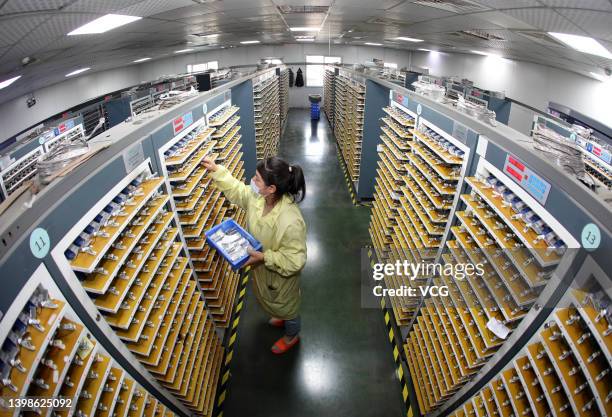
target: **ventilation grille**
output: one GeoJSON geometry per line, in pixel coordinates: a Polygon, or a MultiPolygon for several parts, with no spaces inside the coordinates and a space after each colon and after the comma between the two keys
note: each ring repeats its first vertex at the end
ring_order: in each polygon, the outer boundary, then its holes
{"type": "Polygon", "coordinates": [[[453,35],[461,37],[474,38],[487,41],[503,41],[507,40],[498,35],[484,31],[480,30],[463,30],[456,32],[452,33],[453,35]]]}
{"type": "Polygon", "coordinates": [[[278,5],[278,10],[283,14],[324,14],[328,13],[329,6],[305,6],[283,5],[278,5]]]}
{"type": "Polygon", "coordinates": [[[473,2],[466,0],[419,0],[413,2],[416,4],[444,10],[449,11],[456,13],[469,13],[487,10],[489,9],[473,2]]]}

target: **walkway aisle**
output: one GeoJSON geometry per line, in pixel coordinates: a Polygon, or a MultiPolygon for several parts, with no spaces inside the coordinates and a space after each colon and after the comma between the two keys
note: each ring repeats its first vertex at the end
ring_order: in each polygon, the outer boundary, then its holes
{"type": "Polygon", "coordinates": [[[308,228],[308,260],[302,275],[302,339],[297,348],[280,357],[272,354],[269,348],[283,332],[267,325],[267,317],[259,307],[249,284],[246,306],[240,320],[237,343],[231,365],[232,375],[224,413],[224,417],[308,417],[339,416],[362,417],[398,417],[402,415],[400,385],[395,376],[391,349],[380,310],[365,310],[360,307],[360,247],[368,242],[369,208],[353,206],[338,162],[332,133],[323,113],[317,129],[311,127],[308,110],[290,110],[287,128],[280,144],[280,157],[304,167],[307,184],[307,195],[301,206],[308,228]]]}

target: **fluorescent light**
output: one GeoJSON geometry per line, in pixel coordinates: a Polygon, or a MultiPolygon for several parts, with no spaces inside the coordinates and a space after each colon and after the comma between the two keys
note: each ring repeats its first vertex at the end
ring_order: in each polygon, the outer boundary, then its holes
{"type": "Polygon", "coordinates": [[[144,58],[138,59],[133,61],[134,63],[138,63],[150,60],[151,58],[149,57],[144,58]]]}
{"type": "Polygon", "coordinates": [[[84,25],[68,33],[69,36],[76,35],[103,33],[113,29],[130,23],[141,19],[143,17],[113,14],[107,14],[84,25]]]}
{"type": "Polygon", "coordinates": [[[612,59],[612,54],[606,48],[593,38],[576,35],[548,32],[548,34],[566,44],[574,49],[584,53],[600,56],[608,59],[612,59]]]}
{"type": "MultiPolygon", "coordinates": [[[[607,80],[606,79],[603,75],[593,72],[590,72],[590,75],[594,78],[598,80],[603,82],[607,80]]],[[[0,87],[1,89],[1,85],[0,83],[0,87]]]]}
{"type": "Polygon", "coordinates": [[[82,68],[69,73],[64,76],[67,77],[68,77],[82,73],[86,71],[90,70],[90,67],[84,67],[86,68],[82,68]]]}
{"type": "Polygon", "coordinates": [[[14,77],[1,82],[0,83],[0,89],[7,87],[16,81],[20,78],[21,78],[21,75],[14,77]]]}
{"type": "Polygon", "coordinates": [[[189,48],[185,49],[174,51],[174,53],[180,53],[189,52],[195,50],[192,48],[189,48]]]}
{"type": "Polygon", "coordinates": [[[244,45],[248,44],[257,44],[261,42],[258,40],[249,40],[247,41],[242,41],[239,43],[244,45]]]}
{"type": "Polygon", "coordinates": [[[290,27],[290,31],[295,32],[309,32],[313,31],[317,32],[321,29],[318,27],[290,27]]]}
{"type": "Polygon", "coordinates": [[[296,38],[296,41],[301,42],[313,42],[316,40],[313,38],[296,38]]]}
{"type": "Polygon", "coordinates": [[[421,39],[406,37],[399,36],[401,37],[399,37],[394,38],[397,40],[401,40],[411,42],[423,42],[423,40],[421,39]]]}
{"type": "Polygon", "coordinates": [[[384,44],[380,43],[367,42],[363,43],[366,45],[373,46],[381,46],[384,44]]]}
{"type": "Polygon", "coordinates": [[[472,53],[480,55],[487,56],[490,54],[482,51],[472,50],[471,51],[472,53]]]}

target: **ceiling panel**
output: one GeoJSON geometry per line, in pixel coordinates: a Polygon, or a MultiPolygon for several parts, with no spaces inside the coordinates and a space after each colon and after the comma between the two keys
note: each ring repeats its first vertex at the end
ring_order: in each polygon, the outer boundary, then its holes
{"type": "Polygon", "coordinates": [[[25,37],[36,28],[50,17],[46,15],[37,15],[35,16],[29,16],[5,18],[0,18],[0,39],[7,45],[13,44],[25,37]]]}
{"type": "Polygon", "coordinates": [[[532,29],[537,29],[529,23],[523,21],[508,14],[498,11],[491,11],[489,12],[478,13],[476,16],[481,19],[483,19],[502,27],[510,29],[521,29],[525,30],[532,29]]]}
{"type": "Polygon", "coordinates": [[[421,33],[425,34],[429,33],[446,32],[451,32],[460,30],[481,29],[500,29],[501,27],[495,24],[478,18],[477,15],[458,15],[445,18],[432,20],[415,24],[410,26],[410,30],[416,33],[421,33]]]}
{"type": "Polygon", "coordinates": [[[532,8],[528,9],[514,9],[504,11],[514,17],[523,21],[541,30],[552,32],[558,32],[582,35],[585,35],[584,31],[559,13],[552,9],[544,8],[532,8]]]}
{"type": "Polygon", "coordinates": [[[145,1],[143,0],[78,0],[64,9],[65,11],[76,12],[86,12],[102,14],[115,13],[122,9],[142,3],[145,1]]]}
{"type": "Polygon", "coordinates": [[[612,3],[608,0],[539,0],[544,4],[548,6],[557,7],[578,8],[582,9],[605,10],[612,10],[612,3]]]}
{"type": "Polygon", "coordinates": [[[146,0],[118,11],[118,13],[137,16],[151,16],[188,6],[193,5],[193,0],[146,0]]]}
{"type": "Polygon", "coordinates": [[[542,3],[537,0],[474,0],[475,2],[485,6],[490,7],[494,9],[507,9],[516,8],[537,7],[541,7],[542,3]]]}
{"type": "Polygon", "coordinates": [[[438,18],[446,17],[454,15],[455,13],[448,11],[420,5],[406,2],[393,7],[386,9],[387,13],[398,13],[407,18],[409,22],[415,22],[438,18]]]}
{"type": "MultiPolygon", "coordinates": [[[[493,51],[503,55],[577,71],[610,65],[607,61],[560,46],[546,45],[520,34],[527,32],[541,35],[543,30],[599,36],[603,44],[612,50],[612,16],[601,11],[612,10],[612,3],[607,0],[476,0],[486,11],[460,14],[418,4],[411,0],[221,0],[200,5],[192,0],[9,0],[5,3],[0,1],[0,55],[0,75],[19,67],[21,58],[29,54],[40,60],[21,71],[29,84],[17,87],[34,89],[64,79],[64,74],[76,68],[88,65],[95,71],[131,65],[133,60],[146,56],[157,58],[174,55],[175,50],[193,47],[200,51],[230,47],[244,40],[258,39],[263,43],[271,45],[295,41],[295,36],[285,26],[315,26],[321,23],[326,14],[280,14],[276,6],[331,6],[325,28],[316,37],[318,44],[327,44],[329,30],[333,44],[362,45],[366,42],[385,42],[386,47],[402,51],[422,46],[444,51],[467,52],[474,49],[493,51]],[[141,20],[104,34],[67,37],[66,33],[108,12],[144,16],[141,20]],[[487,40],[456,32],[474,30],[497,36],[502,40],[487,40]],[[398,36],[408,36],[425,39],[421,45],[394,40],[398,36]],[[220,33],[217,38],[210,39],[194,37],[194,33],[220,33]],[[22,13],[18,17],[2,18],[2,13],[22,13]],[[7,47],[18,42],[14,48],[7,47]]],[[[6,95],[0,94],[1,103],[6,95]]]]}
{"type": "Polygon", "coordinates": [[[590,11],[575,9],[556,9],[563,15],[585,31],[585,32],[594,37],[612,41],[612,13],[600,11],[590,11]]]}
{"type": "Polygon", "coordinates": [[[28,13],[40,11],[54,11],[58,10],[63,6],[68,5],[75,2],[77,0],[8,0],[4,6],[0,8],[0,15],[16,13],[28,13]]]}

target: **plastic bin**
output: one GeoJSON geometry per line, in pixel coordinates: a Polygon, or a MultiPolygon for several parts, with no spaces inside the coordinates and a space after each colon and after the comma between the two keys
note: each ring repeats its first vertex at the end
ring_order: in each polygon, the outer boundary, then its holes
{"type": "Polygon", "coordinates": [[[317,94],[312,94],[308,96],[309,98],[309,102],[312,103],[320,103],[322,99],[321,95],[317,94]]]}
{"type": "Polygon", "coordinates": [[[237,260],[232,262],[230,258],[223,248],[210,239],[210,237],[220,230],[226,232],[232,229],[236,229],[242,236],[246,238],[255,251],[261,251],[263,245],[258,241],[232,219],[227,219],[218,225],[205,232],[207,244],[208,244],[218,251],[228,262],[233,270],[237,270],[243,266],[250,257],[247,255],[237,260]]]}
{"type": "Polygon", "coordinates": [[[311,103],[311,120],[319,120],[320,116],[320,108],[318,103],[311,103]]]}

